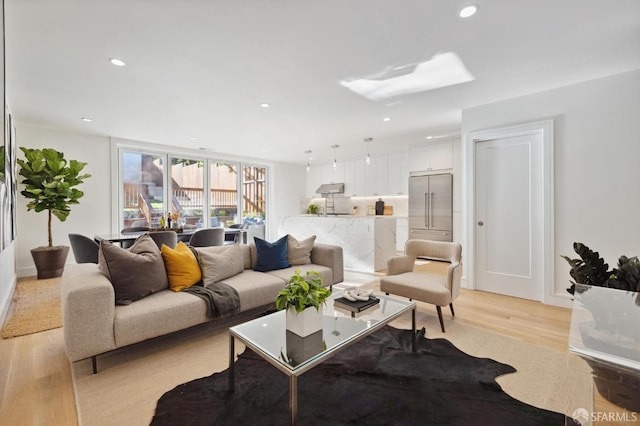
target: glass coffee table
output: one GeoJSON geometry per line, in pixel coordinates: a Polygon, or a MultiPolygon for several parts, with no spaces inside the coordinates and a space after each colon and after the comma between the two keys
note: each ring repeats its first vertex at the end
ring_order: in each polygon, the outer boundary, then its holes
{"type": "Polygon", "coordinates": [[[289,377],[289,394],[290,424],[295,425],[297,416],[297,378],[304,373],[347,347],[378,330],[400,316],[411,311],[413,337],[412,348],[415,352],[416,337],[415,328],[415,302],[400,299],[380,294],[374,294],[380,300],[379,304],[355,315],[348,311],[333,306],[333,300],[342,296],[342,291],[331,295],[324,308],[323,330],[306,337],[302,338],[286,330],[286,311],[279,311],[230,328],[229,389],[234,391],[235,339],[239,340],[249,348],[289,377]]]}

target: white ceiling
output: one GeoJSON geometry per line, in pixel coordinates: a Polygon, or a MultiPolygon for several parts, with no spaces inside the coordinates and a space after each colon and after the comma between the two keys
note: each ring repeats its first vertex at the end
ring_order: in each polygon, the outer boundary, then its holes
{"type": "Polygon", "coordinates": [[[640,0],[478,0],[479,12],[467,21],[456,15],[464,0],[5,0],[6,52],[6,76],[9,104],[16,120],[53,128],[193,148],[203,147],[215,152],[290,162],[307,163],[306,150],[313,150],[311,164],[333,160],[332,144],[341,145],[335,152],[338,160],[364,157],[368,147],[363,138],[375,138],[369,145],[370,154],[383,153],[429,142],[425,136],[443,137],[460,134],[461,109],[640,68],[640,0]],[[395,67],[424,62],[439,52],[455,52],[476,80],[467,83],[375,102],[355,94],[341,85],[340,81],[371,77],[395,67]],[[108,62],[112,56],[126,60],[126,67],[115,67],[108,62]],[[265,101],[272,105],[267,109],[259,107],[265,101]],[[93,118],[91,123],[81,121],[81,117],[93,118]]]}

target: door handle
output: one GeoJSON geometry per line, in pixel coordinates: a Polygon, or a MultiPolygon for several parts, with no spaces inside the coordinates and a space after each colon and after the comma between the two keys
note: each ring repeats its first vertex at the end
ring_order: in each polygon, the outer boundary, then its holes
{"type": "Polygon", "coordinates": [[[432,222],[433,218],[432,210],[433,208],[433,204],[432,199],[433,193],[429,192],[429,228],[432,228],[433,226],[432,222]]]}
{"type": "Polygon", "coordinates": [[[478,221],[477,224],[479,226],[483,226],[484,224],[484,222],[482,221],[478,221]]]}
{"type": "Polygon", "coordinates": [[[424,218],[424,226],[428,228],[429,226],[429,200],[428,193],[424,193],[425,199],[424,218]]]}

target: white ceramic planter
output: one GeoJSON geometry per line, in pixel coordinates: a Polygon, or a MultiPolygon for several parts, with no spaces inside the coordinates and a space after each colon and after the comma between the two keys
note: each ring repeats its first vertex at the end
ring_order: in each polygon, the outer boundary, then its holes
{"type": "Polygon", "coordinates": [[[301,337],[305,337],[318,331],[323,329],[323,305],[320,305],[319,309],[312,307],[305,309],[300,313],[297,313],[295,309],[291,307],[287,309],[286,316],[286,329],[301,337]]]}

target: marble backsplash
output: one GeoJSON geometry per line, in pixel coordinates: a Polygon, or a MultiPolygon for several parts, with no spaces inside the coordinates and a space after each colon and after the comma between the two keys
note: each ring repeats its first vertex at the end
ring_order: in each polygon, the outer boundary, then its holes
{"type": "MultiPolygon", "coordinates": [[[[393,206],[393,216],[400,217],[404,217],[408,216],[408,196],[393,196],[371,197],[352,197],[334,196],[334,203],[335,207],[333,210],[329,209],[329,213],[353,214],[362,215],[375,215],[375,203],[381,198],[386,206],[393,206]]],[[[309,204],[315,204],[318,206],[318,214],[324,214],[325,206],[325,200],[322,196],[317,198],[300,198],[300,214],[306,214],[309,204]]],[[[331,203],[329,198],[329,204],[331,203]]]]}

